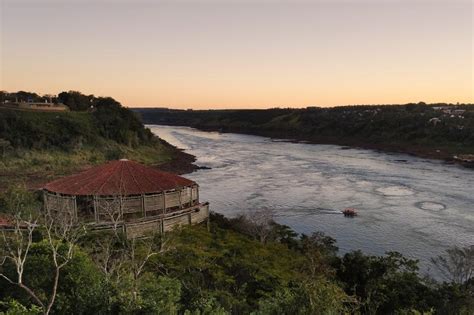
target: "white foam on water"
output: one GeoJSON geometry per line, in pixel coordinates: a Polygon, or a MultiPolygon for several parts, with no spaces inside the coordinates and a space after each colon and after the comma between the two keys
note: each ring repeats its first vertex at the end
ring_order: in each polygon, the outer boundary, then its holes
{"type": "Polygon", "coordinates": [[[388,186],[390,187],[377,188],[375,191],[385,196],[410,196],[415,194],[415,192],[411,189],[405,186],[388,186]]]}
{"type": "Polygon", "coordinates": [[[436,211],[441,211],[446,209],[446,206],[440,203],[428,201],[426,201],[417,203],[416,202],[416,206],[421,209],[423,210],[436,211]]]}

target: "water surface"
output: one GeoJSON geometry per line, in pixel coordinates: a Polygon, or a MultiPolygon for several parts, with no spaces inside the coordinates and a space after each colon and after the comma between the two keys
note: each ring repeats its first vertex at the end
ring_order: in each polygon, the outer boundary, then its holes
{"type": "Polygon", "coordinates": [[[334,145],[318,145],[282,142],[256,136],[199,131],[188,127],[149,126],[154,133],[174,145],[196,156],[198,165],[211,167],[211,170],[201,170],[185,176],[199,183],[201,200],[209,201],[212,210],[231,217],[243,212],[264,208],[274,209],[278,223],[287,224],[298,232],[310,234],[315,231],[321,231],[335,238],[342,253],[359,248],[366,253],[381,255],[387,251],[399,251],[408,257],[420,259],[422,270],[429,271],[429,258],[442,254],[445,249],[455,245],[462,246],[474,244],[474,172],[455,165],[446,165],[441,162],[399,154],[389,154],[359,149],[350,149],[334,145]],[[340,211],[347,207],[355,207],[360,215],[355,218],[344,217],[340,211]]]}

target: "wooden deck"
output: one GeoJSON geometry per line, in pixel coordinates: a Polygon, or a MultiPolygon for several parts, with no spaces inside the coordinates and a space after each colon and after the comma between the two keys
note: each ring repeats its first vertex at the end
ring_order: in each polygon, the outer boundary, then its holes
{"type": "MultiPolygon", "coordinates": [[[[127,238],[141,237],[142,236],[153,233],[164,233],[170,231],[177,226],[195,224],[200,223],[208,220],[209,216],[209,203],[205,202],[206,203],[201,203],[191,207],[163,215],[152,216],[144,218],[142,218],[132,222],[119,222],[116,227],[126,234],[127,238]]],[[[106,222],[108,223],[93,223],[87,224],[87,227],[95,231],[106,230],[111,230],[115,227],[112,223],[106,222]]]]}

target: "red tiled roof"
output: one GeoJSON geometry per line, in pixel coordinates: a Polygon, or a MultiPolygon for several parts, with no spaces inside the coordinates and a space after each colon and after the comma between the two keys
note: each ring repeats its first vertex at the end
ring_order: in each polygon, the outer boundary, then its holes
{"type": "Polygon", "coordinates": [[[80,173],[53,181],[45,185],[44,189],[53,192],[70,195],[134,195],[152,193],[193,185],[195,182],[179,176],[142,165],[133,161],[125,160],[117,160],[90,169],[80,173]]]}

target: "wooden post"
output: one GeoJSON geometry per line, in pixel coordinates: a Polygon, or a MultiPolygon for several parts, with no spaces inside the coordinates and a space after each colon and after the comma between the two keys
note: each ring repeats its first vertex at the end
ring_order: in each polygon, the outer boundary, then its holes
{"type": "Polygon", "coordinates": [[[98,204],[97,196],[94,195],[93,198],[93,202],[94,214],[95,222],[98,223],[99,221],[98,204]]]}
{"type": "Polygon", "coordinates": [[[123,204],[122,195],[120,195],[119,200],[119,219],[124,220],[123,217],[123,204]]]}
{"type": "Polygon", "coordinates": [[[74,204],[73,208],[74,206],[73,212],[74,210],[74,216],[75,220],[78,220],[77,205],[76,195],[75,197],[74,195],[73,200],[74,204]]]}
{"type": "Polygon", "coordinates": [[[192,195],[193,197],[192,190],[192,185],[191,187],[187,187],[188,191],[189,189],[190,195],[190,203],[189,203],[191,207],[193,204],[193,199],[192,195]]]}
{"type": "Polygon", "coordinates": [[[48,193],[47,195],[46,191],[43,190],[43,197],[44,207],[47,213],[49,214],[48,198],[48,193]]]}
{"type": "Polygon", "coordinates": [[[179,205],[180,209],[184,208],[182,206],[182,199],[181,201],[182,194],[182,190],[179,190],[178,194],[179,200],[179,205]]]}
{"type": "Polygon", "coordinates": [[[163,217],[165,216],[166,210],[166,191],[163,191],[163,217]]]}
{"type": "Polygon", "coordinates": [[[143,194],[141,195],[142,199],[142,206],[143,216],[146,217],[146,210],[145,195],[143,194]]]}
{"type": "Polygon", "coordinates": [[[188,213],[188,220],[190,226],[192,223],[192,214],[190,213],[188,213]]]}

